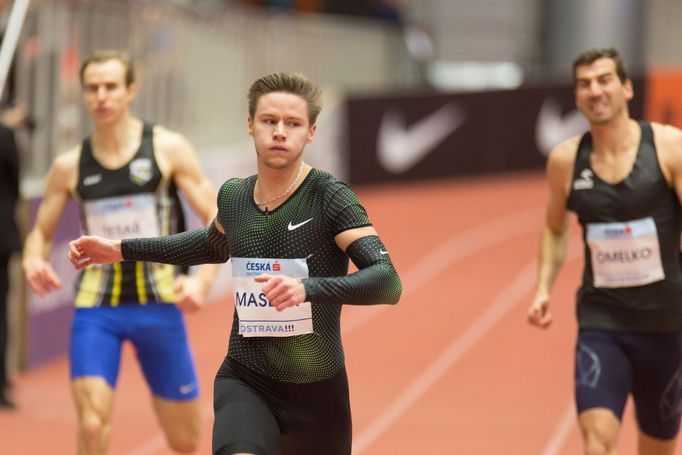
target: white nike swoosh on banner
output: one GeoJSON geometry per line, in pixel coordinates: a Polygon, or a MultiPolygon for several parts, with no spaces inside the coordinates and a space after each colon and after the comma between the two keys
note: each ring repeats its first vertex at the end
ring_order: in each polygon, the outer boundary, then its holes
{"type": "Polygon", "coordinates": [[[288,226],[288,230],[291,231],[296,229],[300,227],[313,220],[313,218],[311,218],[309,219],[304,221],[296,224],[294,224],[290,221],[288,226]]]}
{"type": "Polygon", "coordinates": [[[378,133],[377,147],[379,163],[388,171],[395,174],[404,173],[413,167],[427,155],[441,142],[464,122],[465,116],[462,110],[450,103],[407,127],[404,115],[396,110],[388,110],[383,116],[378,133]]]}
{"type": "Polygon", "coordinates": [[[570,112],[563,116],[561,114],[561,108],[558,102],[551,98],[544,101],[539,112],[536,124],[536,144],[543,155],[547,156],[554,147],[563,141],[587,130],[589,126],[587,121],[583,115],[577,109],[570,112]]]}

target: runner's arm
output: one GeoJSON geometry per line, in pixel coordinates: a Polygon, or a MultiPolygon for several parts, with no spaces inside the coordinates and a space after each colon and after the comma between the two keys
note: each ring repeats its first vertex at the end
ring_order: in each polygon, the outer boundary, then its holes
{"type": "Polygon", "coordinates": [[[402,292],[402,284],[388,253],[373,227],[363,227],[342,232],[336,236],[336,243],[351,259],[359,270],[349,275],[337,277],[312,277],[302,280],[306,294],[305,301],[359,305],[384,304],[397,304],[402,292]]]}
{"type": "Polygon", "coordinates": [[[564,261],[569,239],[568,218],[566,205],[573,167],[577,145],[573,140],[562,144],[550,153],[547,165],[547,175],[550,187],[545,223],[542,233],[539,251],[536,287],[533,301],[527,313],[529,322],[540,327],[548,327],[552,321],[553,317],[549,310],[549,304],[551,289],[558,273],[562,266],[564,261]]]}
{"type": "Polygon", "coordinates": [[[221,263],[226,262],[229,258],[229,250],[227,241],[221,225],[216,220],[207,227],[163,237],[130,239],[122,240],[120,245],[121,255],[124,260],[135,260],[170,264],[184,266],[221,263]]]}
{"type": "Polygon", "coordinates": [[[33,291],[42,296],[54,289],[61,287],[62,283],[52,266],[47,260],[50,255],[53,238],[70,196],[70,186],[74,185],[79,153],[77,149],[73,149],[56,157],[52,164],[46,179],[44,194],[37,213],[35,223],[25,240],[23,252],[22,267],[29,285],[33,291]]]}
{"type": "MultiPolygon", "coordinates": [[[[217,214],[216,192],[212,184],[202,170],[194,147],[180,134],[172,132],[160,127],[155,127],[155,139],[159,144],[158,151],[163,153],[173,180],[193,210],[200,218],[204,226],[209,226],[217,214]]],[[[181,309],[188,311],[193,311],[201,307],[219,270],[219,266],[214,263],[205,263],[196,268],[192,275],[181,275],[176,278],[174,286],[176,302],[181,309]]]]}
{"type": "Polygon", "coordinates": [[[669,183],[676,193],[680,201],[682,201],[682,130],[671,125],[663,125],[656,123],[652,123],[652,127],[654,131],[654,137],[660,165],[663,172],[669,183]]]}

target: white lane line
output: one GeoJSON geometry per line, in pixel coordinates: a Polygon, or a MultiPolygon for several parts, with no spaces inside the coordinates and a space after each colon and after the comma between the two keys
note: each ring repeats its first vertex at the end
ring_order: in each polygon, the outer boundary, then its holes
{"type": "MultiPolygon", "coordinates": [[[[401,275],[404,288],[402,298],[405,299],[410,295],[426,284],[438,274],[450,267],[453,263],[478,253],[483,250],[517,237],[534,232],[538,232],[538,243],[542,221],[542,206],[536,206],[501,216],[475,226],[452,237],[448,240],[437,245],[424,255],[405,273],[401,275]]],[[[384,305],[377,305],[354,312],[344,319],[342,325],[342,334],[347,334],[359,328],[391,307],[384,305]]]]}
{"type": "MultiPolygon", "coordinates": [[[[493,328],[515,305],[528,296],[535,284],[537,263],[534,259],[525,265],[510,284],[501,292],[477,319],[440,354],[437,359],[403,391],[396,400],[387,407],[353,442],[353,455],[359,455],[369,446],[439,380],[443,377],[452,366],[490,332],[493,328]]],[[[565,260],[565,264],[580,256],[581,249],[575,246],[575,242],[571,239],[565,260]]]]}
{"type": "Polygon", "coordinates": [[[558,455],[568,439],[568,438],[573,427],[576,423],[576,411],[575,407],[571,402],[563,414],[544,450],[540,453],[543,455],[558,455]]]}
{"type": "MultiPolygon", "coordinates": [[[[576,410],[572,401],[562,415],[545,448],[541,453],[543,455],[558,455],[568,439],[573,425],[576,424],[576,410]]],[[[569,248],[565,262],[568,263],[580,257],[582,250],[576,243],[573,238],[569,248]]]]}
{"type": "MultiPolygon", "coordinates": [[[[538,214],[542,212],[540,207],[531,207],[487,221],[457,235],[435,247],[418,261],[403,277],[404,289],[403,298],[414,292],[424,285],[438,273],[446,269],[453,263],[510,239],[539,230],[538,214]]],[[[378,437],[404,411],[400,411],[390,422],[378,423],[386,418],[379,417],[354,443],[353,453],[357,454],[378,437]],[[383,427],[377,432],[379,425],[383,427]]],[[[360,327],[384,311],[387,306],[376,306],[357,313],[357,317],[349,318],[344,322],[343,333],[346,334],[360,327]]],[[[165,447],[165,438],[159,434],[135,450],[131,455],[153,455],[165,447]]],[[[451,365],[447,366],[433,381],[434,383],[451,365]]],[[[436,366],[435,362],[430,369],[421,376],[424,377],[436,366]]],[[[430,384],[414,398],[421,396],[431,385],[430,384]]],[[[406,405],[400,405],[407,409],[414,400],[406,405]]],[[[456,354],[456,360],[466,351],[456,354]]],[[[405,393],[399,401],[405,401],[405,393]]],[[[389,409],[396,407],[396,402],[389,409]]],[[[381,416],[387,415],[386,410],[381,416]]],[[[469,332],[468,330],[460,339],[469,332]]]]}
{"type": "Polygon", "coordinates": [[[537,262],[533,261],[524,266],[507,288],[503,290],[478,318],[440,354],[436,360],[401,393],[398,398],[383,411],[354,442],[353,455],[359,455],[365,450],[410,407],[430,388],[465,354],[493,328],[521,299],[526,298],[529,290],[533,286],[537,262]]]}

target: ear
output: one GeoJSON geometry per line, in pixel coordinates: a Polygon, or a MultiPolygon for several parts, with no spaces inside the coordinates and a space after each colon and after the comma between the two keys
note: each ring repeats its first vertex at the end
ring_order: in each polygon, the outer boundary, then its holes
{"type": "Polygon", "coordinates": [[[253,129],[253,120],[250,115],[249,117],[248,115],[247,123],[247,127],[248,135],[252,137],[254,136],[253,129]]]}
{"type": "Polygon", "coordinates": [[[634,95],[634,90],[632,82],[630,79],[627,79],[624,84],[624,91],[626,100],[629,101],[633,99],[634,95]]]}
{"type": "Polygon", "coordinates": [[[306,142],[308,144],[312,143],[316,133],[317,125],[316,123],[309,128],[308,135],[306,142]]]}
{"type": "Polygon", "coordinates": [[[129,98],[131,101],[135,99],[137,94],[137,85],[133,82],[127,86],[127,90],[129,98]]]}

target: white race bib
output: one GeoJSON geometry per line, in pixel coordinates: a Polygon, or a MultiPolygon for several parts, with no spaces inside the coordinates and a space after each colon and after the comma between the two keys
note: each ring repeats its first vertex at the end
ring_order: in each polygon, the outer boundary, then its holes
{"type": "Polygon", "coordinates": [[[665,276],[662,264],[656,226],[652,217],[627,222],[609,223],[587,223],[587,241],[590,248],[594,283],[595,287],[612,288],[639,286],[662,280],[665,276]]]}
{"type": "Polygon", "coordinates": [[[160,235],[159,221],[157,217],[155,197],[151,194],[137,194],[132,195],[85,201],[84,204],[87,228],[89,234],[117,240],[140,237],[156,237],[160,235]]]}
{"type": "Polygon", "coordinates": [[[280,311],[271,306],[262,290],[264,284],[255,282],[254,278],[263,273],[275,275],[279,274],[300,279],[309,277],[306,259],[278,259],[244,258],[232,257],[233,288],[235,295],[235,307],[238,313],[239,325],[239,334],[246,337],[274,337],[293,336],[313,333],[311,302],[305,302],[293,307],[280,311]]]}

